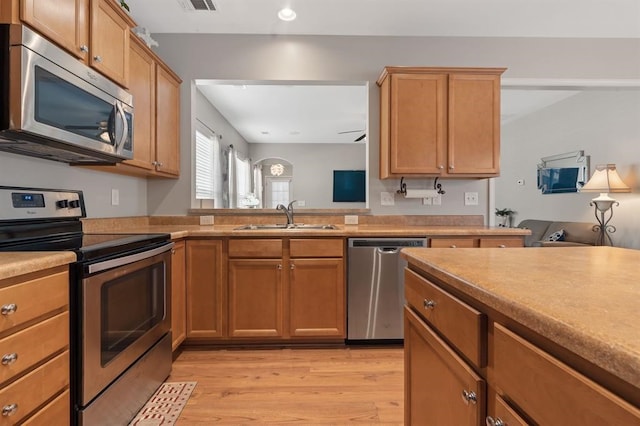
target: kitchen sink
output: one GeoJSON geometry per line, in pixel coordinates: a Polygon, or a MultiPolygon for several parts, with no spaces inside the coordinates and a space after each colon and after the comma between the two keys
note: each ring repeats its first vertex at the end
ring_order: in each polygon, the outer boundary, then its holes
{"type": "Polygon", "coordinates": [[[326,224],[304,224],[253,224],[243,225],[233,229],[236,230],[279,230],[277,229],[286,230],[306,229],[313,230],[334,230],[338,228],[334,225],[326,224]]]}

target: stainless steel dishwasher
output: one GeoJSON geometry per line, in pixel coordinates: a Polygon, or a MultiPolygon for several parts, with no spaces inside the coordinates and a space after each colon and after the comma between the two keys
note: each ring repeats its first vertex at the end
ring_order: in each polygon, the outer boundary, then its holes
{"type": "Polygon", "coordinates": [[[403,313],[404,298],[403,271],[407,262],[400,257],[400,250],[404,247],[427,247],[427,238],[349,238],[348,243],[348,279],[347,283],[348,299],[347,335],[349,341],[374,340],[394,340],[403,339],[403,313]]]}

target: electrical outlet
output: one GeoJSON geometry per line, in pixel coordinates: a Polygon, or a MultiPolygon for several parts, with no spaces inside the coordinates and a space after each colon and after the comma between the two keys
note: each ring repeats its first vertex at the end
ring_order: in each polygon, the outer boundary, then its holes
{"type": "Polygon", "coordinates": [[[120,205],[119,204],[119,190],[117,189],[112,189],[111,192],[111,205],[116,206],[120,205]]]}
{"type": "Polygon", "coordinates": [[[478,205],[478,193],[476,192],[465,192],[464,195],[464,205],[468,206],[471,205],[478,205]]]}
{"type": "Polygon", "coordinates": [[[432,204],[435,205],[441,205],[442,203],[442,201],[441,194],[437,194],[436,196],[432,198],[432,204]]]}
{"type": "Polygon", "coordinates": [[[381,205],[386,206],[392,206],[395,204],[394,195],[392,192],[381,192],[381,205]]]}
{"type": "Polygon", "coordinates": [[[199,217],[199,221],[200,225],[214,225],[214,216],[212,215],[204,215],[199,217]]]}
{"type": "Polygon", "coordinates": [[[296,204],[297,204],[298,207],[305,207],[306,205],[306,201],[304,200],[298,200],[296,204]]]}
{"type": "Polygon", "coordinates": [[[345,215],[344,218],[344,224],[347,225],[357,225],[358,223],[358,216],[356,215],[345,215]]]}

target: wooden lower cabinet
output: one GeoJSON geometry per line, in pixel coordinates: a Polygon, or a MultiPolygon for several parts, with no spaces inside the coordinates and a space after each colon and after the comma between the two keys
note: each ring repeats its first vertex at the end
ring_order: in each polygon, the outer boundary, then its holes
{"type": "Polygon", "coordinates": [[[484,425],[486,390],[486,382],[461,358],[424,322],[409,308],[405,308],[405,334],[404,338],[405,352],[405,425],[484,425]]]}
{"type": "Polygon", "coordinates": [[[0,305],[3,309],[0,318],[0,356],[2,360],[0,367],[0,408],[2,412],[0,419],[0,425],[27,424],[70,425],[70,409],[69,388],[70,380],[69,357],[69,276],[67,265],[59,267],[0,280],[0,305]],[[47,417],[51,413],[55,413],[55,417],[47,417]]]}
{"type": "Polygon", "coordinates": [[[311,337],[316,336],[345,338],[345,298],[344,263],[342,258],[331,258],[327,259],[317,258],[315,259],[292,259],[290,265],[290,282],[289,297],[290,319],[290,336],[295,337],[311,337]]]}
{"type": "Polygon", "coordinates": [[[186,334],[188,339],[203,340],[224,337],[226,314],[225,302],[226,294],[224,281],[222,240],[204,239],[187,240],[186,247],[186,261],[187,329],[186,334]]]}
{"type": "Polygon", "coordinates": [[[186,269],[186,246],[185,241],[176,241],[172,253],[171,276],[171,318],[172,340],[172,350],[175,351],[186,338],[187,323],[186,304],[186,281],[185,277],[186,269]]]}
{"type": "Polygon", "coordinates": [[[500,316],[469,296],[463,295],[464,300],[458,300],[444,282],[423,271],[406,270],[405,345],[405,424],[464,425],[514,426],[523,425],[640,425],[640,409],[629,401],[638,394],[615,394],[600,383],[592,380],[575,369],[582,361],[574,355],[565,354],[551,343],[518,326],[514,320],[500,316]],[[466,345],[470,341],[481,353],[480,360],[484,360],[482,347],[487,347],[487,363],[479,362],[466,345]],[[487,318],[477,327],[473,323],[474,312],[465,320],[464,306],[487,318]],[[563,354],[563,360],[554,357],[550,352],[563,354]],[[475,404],[470,397],[472,391],[475,395],[475,404]],[[529,337],[524,338],[512,328],[529,337]]]}
{"type": "Polygon", "coordinates": [[[522,236],[508,237],[503,236],[493,237],[486,236],[484,237],[455,237],[431,238],[429,244],[431,248],[497,248],[520,247],[524,247],[524,240],[522,236]]]}

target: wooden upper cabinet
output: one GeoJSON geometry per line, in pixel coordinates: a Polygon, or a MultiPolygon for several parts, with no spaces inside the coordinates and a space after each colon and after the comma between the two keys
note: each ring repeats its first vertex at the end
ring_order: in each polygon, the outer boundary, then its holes
{"type": "MultiPolygon", "coordinates": [[[[23,0],[20,5],[20,19],[38,32],[50,39],[79,59],[85,60],[88,54],[89,42],[88,20],[89,0],[23,0]]],[[[3,1],[3,8],[8,8],[9,2],[3,1]]]]}
{"type": "Polygon", "coordinates": [[[94,68],[124,87],[129,87],[129,51],[130,29],[136,25],[131,18],[122,10],[118,3],[112,0],[92,0],[90,10],[91,19],[90,34],[90,47],[89,64],[94,68]]]}
{"type": "Polygon", "coordinates": [[[490,177],[499,175],[500,123],[500,75],[506,70],[502,68],[435,68],[413,67],[386,67],[377,83],[381,88],[380,127],[380,178],[418,177],[425,176],[460,177],[490,177]]]}
{"type": "Polygon", "coordinates": [[[178,176],[180,172],[180,91],[181,79],[167,67],[163,64],[158,62],[156,66],[156,159],[156,170],[160,175],[178,176]]]}
{"type": "Polygon", "coordinates": [[[153,58],[148,52],[142,41],[135,35],[131,33],[130,68],[130,81],[129,90],[134,99],[135,114],[133,126],[134,140],[134,148],[133,159],[125,161],[129,164],[147,170],[155,170],[155,95],[155,62],[153,58]]]}

